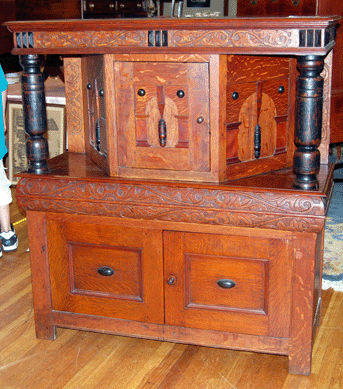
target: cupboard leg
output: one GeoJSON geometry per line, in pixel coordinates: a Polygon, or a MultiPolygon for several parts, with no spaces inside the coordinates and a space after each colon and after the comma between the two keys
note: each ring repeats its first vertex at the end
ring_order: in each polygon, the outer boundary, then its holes
{"type": "Polygon", "coordinates": [[[312,346],[313,340],[313,330],[315,295],[314,291],[315,285],[315,267],[317,243],[317,236],[314,234],[308,234],[301,233],[295,234],[294,245],[294,261],[292,291],[292,308],[290,329],[289,364],[289,369],[290,373],[308,375],[311,373],[312,346]]]}
{"type": "Polygon", "coordinates": [[[43,56],[37,55],[24,55],[20,57],[20,61],[23,71],[21,78],[22,86],[22,95],[24,120],[25,132],[30,136],[27,140],[26,147],[28,162],[28,172],[38,174],[47,173],[49,170],[47,162],[49,154],[48,143],[44,135],[47,129],[46,108],[44,85],[44,79],[40,69],[43,63],[43,56]]]}
{"type": "Polygon", "coordinates": [[[300,72],[297,82],[296,105],[296,111],[295,144],[297,148],[294,154],[294,172],[296,176],[293,186],[298,189],[307,190],[311,190],[318,189],[318,181],[316,176],[320,168],[320,153],[318,149],[321,141],[323,98],[323,79],[320,75],[324,66],[324,57],[320,56],[311,55],[298,58],[298,69],[300,72]]]}
{"type": "Polygon", "coordinates": [[[50,274],[47,251],[46,236],[46,228],[45,215],[39,212],[27,212],[28,230],[30,251],[31,271],[33,294],[34,309],[35,313],[36,332],[37,338],[51,340],[56,339],[56,331],[52,319],[52,302],[51,295],[50,274]]]}

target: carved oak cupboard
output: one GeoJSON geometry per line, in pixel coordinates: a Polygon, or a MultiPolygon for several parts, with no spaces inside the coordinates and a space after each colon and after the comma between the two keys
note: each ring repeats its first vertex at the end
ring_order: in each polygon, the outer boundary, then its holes
{"type": "Polygon", "coordinates": [[[320,316],[323,233],[326,212],[332,189],[332,167],[327,165],[330,113],[328,100],[331,71],[330,51],[334,43],[335,17],[320,18],[177,20],[170,19],[60,22],[8,23],[15,39],[14,54],[20,55],[23,68],[22,80],[29,167],[17,186],[18,204],[27,210],[37,337],[54,340],[57,326],[186,343],[288,355],[291,373],[310,374],[313,335],[320,316]],[[44,87],[40,70],[41,54],[58,54],[64,55],[67,106],[68,152],[49,161],[45,131],[44,87]]]}

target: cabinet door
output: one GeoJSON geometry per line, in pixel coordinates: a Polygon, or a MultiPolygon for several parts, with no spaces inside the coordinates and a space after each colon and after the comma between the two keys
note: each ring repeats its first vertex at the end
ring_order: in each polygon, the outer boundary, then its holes
{"type": "Polygon", "coordinates": [[[162,237],[159,231],[108,225],[105,221],[94,223],[73,221],[69,219],[64,221],[50,217],[48,223],[49,246],[48,246],[51,269],[52,303],[54,310],[110,317],[154,323],[163,323],[164,319],[163,310],[162,237]]]}
{"type": "Polygon", "coordinates": [[[204,172],[210,170],[209,131],[209,80],[207,63],[129,62],[115,62],[115,72],[116,94],[118,113],[118,127],[119,167],[125,167],[143,169],[155,169],[204,172]]]}
{"type": "Polygon", "coordinates": [[[165,290],[166,324],[186,327],[281,337],[288,337],[289,333],[291,280],[291,261],[289,240],[247,236],[232,236],[210,234],[171,232],[165,232],[164,237],[165,269],[165,290]]]}

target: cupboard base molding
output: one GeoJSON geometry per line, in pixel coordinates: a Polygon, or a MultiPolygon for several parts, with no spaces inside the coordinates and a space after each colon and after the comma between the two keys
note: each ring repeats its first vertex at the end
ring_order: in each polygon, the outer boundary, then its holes
{"type": "Polygon", "coordinates": [[[53,311],[52,318],[54,326],[72,329],[98,332],[116,335],[120,335],[141,338],[178,343],[183,343],[209,347],[222,348],[244,351],[251,351],[282,355],[289,355],[289,340],[284,338],[277,338],[217,331],[188,328],[154,324],[143,323],[112,318],[96,317],[89,315],[53,311]]]}

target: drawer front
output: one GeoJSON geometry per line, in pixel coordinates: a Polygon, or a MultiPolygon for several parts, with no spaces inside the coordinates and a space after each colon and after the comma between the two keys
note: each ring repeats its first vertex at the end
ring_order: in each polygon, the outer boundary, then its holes
{"type": "Polygon", "coordinates": [[[230,236],[206,234],[193,234],[173,232],[164,232],[165,258],[165,287],[166,324],[197,328],[261,335],[287,337],[289,329],[291,274],[290,245],[288,240],[263,238],[247,236],[230,236]]]}
{"type": "Polygon", "coordinates": [[[51,277],[53,304],[54,310],[103,316],[156,323],[163,323],[162,258],[161,233],[150,230],[122,227],[104,224],[80,223],[72,221],[66,221],[48,220],[48,233],[52,238],[49,242],[49,255],[51,263],[51,277]]]}
{"type": "Polygon", "coordinates": [[[190,171],[206,172],[210,170],[210,158],[209,143],[210,139],[209,122],[209,79],[207,63],[130,62],[115,62],[116,96],[118,111],[118,136],[119,166],[123,168],[190,171]]]}

